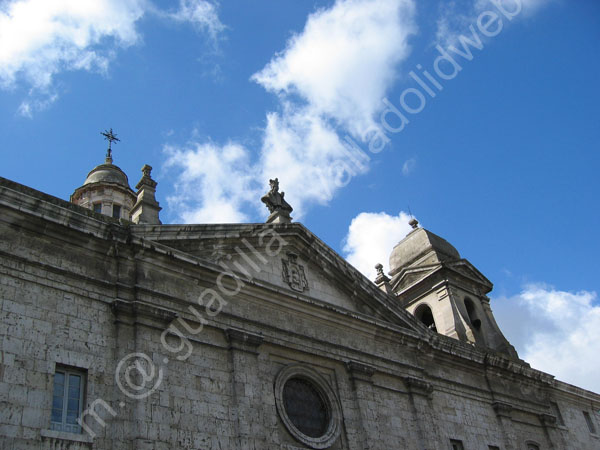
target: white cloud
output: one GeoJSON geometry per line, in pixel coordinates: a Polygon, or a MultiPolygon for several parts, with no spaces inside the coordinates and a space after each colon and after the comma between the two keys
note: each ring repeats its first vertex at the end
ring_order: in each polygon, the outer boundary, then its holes
{"type": "MultiPolygon", "coordinates": [[[[267,190],[267,179],[278,177],[287,199],[294,208],[294,218],[301,218],[309,203],[324,204],[331,200],[336,191],[347,184],[352,177],[368,171],[367,140],[371,143],[385,141],[373,139],[377,133],[374,118],[382,105],[381,101],[394,79],[398,64],[408,56],[408,38],[415,30],[413,0],[338,0],[331,8],[318,10],[308,17],[304,30],[290,38],[284,50],[274,56],[264,69],[251,78],[269,91],[278,95],[280,111],[268,113],[261,148],[251,170],[262,190],[267,190]],[[349,142],[350,136],[359,143],[349,142]],[[356,151],[357,145],[364,148],[356,151]]],[[[189,181],[190,187],[181,188],[176,200],[182,204],[189,204],[199,191],[206,192],[202,185],[207,181],[202,173],[189,181]]],[[[176,161],[169,166],[186,171],[176,161]]],[[[243,203],[232,200],[232,207],[237,208],[243,203]]],[[[232,198],[241,198],[237,193],[232,198]]]]}
{"type": "Polygon", "coordinates": [[[500,327],[511,343],[516,347],[520,357],[528,362],[535,368],[554,375],[558,379],[600,393],[600,380],[597,375],[600,371],[600,358],[598,358],[597,344],[600,340],[600,306],[596,293],[587,291],[573,292],[561,291],[544,284],[530,284],[525,286],[521,293],[512,297],[493,300],[492,304],[500,327]]]}
{"type": "Polygon", "coordinates": [[[477,20],[480,14],[485,11],[491,11],[498,14],[504,25],[511,21],[502,12],[503,9],[513,20],[519,18],[531,16],[541,8],[554,0],[469,0],[460,2],[454,1],[444,2],[440,4],[440,15],[437,21],[436,43],[446,48],[452,45],[456,45],[461,34],[467,37],[471,36],[469,25],[477,28],[477,20]]]}
{"type": "Polygon", "coordinates": [[[171,207],[179,212],[182,219],[188,223],[237,223],[245,221],[249,218],[241,211],[244,204],[254,201],[258,201],[258,191],[255,185],[256,177],[249,163],[247,150],[234,142],[221,147],[213,145],[209,143],[200,145],[191,143],[187,148],[182,149],[171,147],[165,148],[169,156],[167,167],[176,166],[182,170],[175,185],[176,193],[167,200],[171,207]]]}
{"type": "Polygon", "coordinates": [[[411,158],[404,162],[404,163],[402,167],[402,174],[406,176],[410,175],[414,170],[416,167],[416,158],[411,158]]]}
{"type": "Polygon", "coordinates": [[[212,39],[216,40],[219,35],[225,28],[218,16],[216,4],[206,0],[179,0],[179,8],[176,12],[170,13],[165,13],[164,15],[176,21],[183,22],[189,22],[194,24],[203,31],[207,32],[212,39]]]}
{"type": "Polygon", "coordinates": [[[406,39],[417,30],[413,22],[414,4],[408,0],[349,0],[337,2],[331,9],[317,11],[309,17],[302,33],[293,36],[288,42],[285,50],[273,58],[263,70],[254,75],[253,79],[270,91],[283,95],[298,95],[307,102],[312,113],[332,118],[341,123],[355,135],[361,135],[362,131],[373,125],[373,116],[381,107],[381,100],[394,77],[397,64],[407,57],[409,49],[406,39]]]}
{"type": "Polygon", "coordinates": [[[402,211],[396,216],[389,215],[385,212],[375,213],[362,212],[355,217],[350,224],[343,249],[346,259],[363,274],[372,280],[377,276],[374,267],[377,263],[383,264],[385,273],[389,272],[389,257],[394,246],[409,233],[412,229],[408,223],[412,216],[402,211]]]}
{"type": "Polygon", "coordinates": [[[105,73],[116,54],[115,50],[136,44],[141,39],[135,25],[148,11],[162,17],[166,15],[175,20],[195,23],[214,39],[224,28],[217,16],[215,5],[205,0],[180,0],[180,8],[176,13],[166,14],[156,9],[149,0],[8,0],[0,5],[0,88],[12,90],[20,81],[31,87],[28,97],[19,108],[19,113],[30,118],[32,113],[46,108],[58,98],[56,90],[51,87],[55,76],[63,71],[84,70],[105,73]]]}
{"type": "Polygon", "coordinates": [[[45,90],[43,93],[34,93],[30,92],[30,97],[27,99],[22,101],[18,109],[18,114],[24,117],[32,118],[34,112],[42,111],[50,107],[58,98],[58,93],[45,90]]]}
{"type": "Polygon", "coordinates": [[[135,29],[135,23],[143,14],[142,0],[67,0],[57,1],[35,0],[14,0],[3,4],[0,13],[0,85],[6,88],[14,85],[17,79],[21,77],[35,88],[46,88],[51,84],[53,76],[59,71],[83,69],[104,71],[110,58],[109,52],[101,49],[99,44],[107,39],[111,39],[119,46],[130,46],[138,40],[138,34],[135,29]]]}

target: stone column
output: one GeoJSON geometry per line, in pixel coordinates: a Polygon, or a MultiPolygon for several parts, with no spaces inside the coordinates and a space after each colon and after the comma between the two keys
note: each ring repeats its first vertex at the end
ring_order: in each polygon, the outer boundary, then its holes
{"type": "Polygon", "coordinates": [[[349,446],[353,449],[361,449],[370,450],[370,441],[367,428],[369,422],[368,413],[368,400],[373,398],[372,377],[375,372],[373,367],[358,362],[350,361],[346,363],[346,367],[349,373],[357,412],[357,425],[355,431],[354,436],[349,435],[349,446]]]}
{"type": "Polygon", "coordinates": [[[263,383],[259,378],[258,348],[263,342],[262,336],[231,328],[225,330],[225,335],[229,344],[229,355],[231,367],[231,374],[232,398],[230,416],[234,426],[234,431],[236,439],[235,444],[237,449],[242,450],[253,448],[267,448],[267,439],[265,435],[264,418],[264,409],[260,390],[263,383]]]}

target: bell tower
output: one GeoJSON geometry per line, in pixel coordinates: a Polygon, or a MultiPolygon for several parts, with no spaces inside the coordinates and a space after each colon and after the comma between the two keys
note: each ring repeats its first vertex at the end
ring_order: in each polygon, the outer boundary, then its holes
{"type": "Polygon", "coordinates": [[[487,295],[493,288],[493,284],[467,260],[461,257],[458,251],[444,239],[419,226],[414,218],[410,223],[413,229],[408,235],[395,246],[390,256],[390,279],[377,283],[396,297],[403,307],[432,330],[444,335],[481,347],[489,348],[514,358],[518,358],[517,352],[503,335],[494,318],[487,295]]]}

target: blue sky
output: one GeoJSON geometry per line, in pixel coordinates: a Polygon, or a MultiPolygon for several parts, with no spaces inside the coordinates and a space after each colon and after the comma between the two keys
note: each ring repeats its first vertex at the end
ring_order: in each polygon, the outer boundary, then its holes
{"type": "Polygon", "coordinates": [[[595,343],[600,339],[599,267],[595,255],[599,253],[598,227],[600,99],[600,4],[593,0],[468,0],[419,2],[412,0],[285,1],[127,0],[85,0],[53,2],[38,0],[0,0],[0,131],[3,137],[1,175],[66,200],[95,164],[102,163],[106,146],[99,131],[112,127],[122,141],[114,148],[115,161],[136,185],[143,163],[153,165],[164,222],[264,222],[268,212],[258,199],[268,188],[268,178],[277,177],[295,211],[291,214],[370,277],[376,262],[385,263],[393,245],[406,234],[409,208],[423,226],[447,239],[495,284],[491,304],[506,335],[531,364],[569,382],[600,391],[595,343]],[[446,51],[462,69],[458,73],[449,61],[435,62],[446,51]],[[462,57],[465,37],[471,40],[471,58],[462,57]],[[407,119],[389,112],[390,105],[407,119]],[[427,80],[424,70],[439,84],[427,80]]]}

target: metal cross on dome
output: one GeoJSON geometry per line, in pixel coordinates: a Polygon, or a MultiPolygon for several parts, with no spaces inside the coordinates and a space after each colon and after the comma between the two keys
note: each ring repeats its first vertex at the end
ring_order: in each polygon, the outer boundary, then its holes
{"type": "Polygon", "coordinates": [[[110,128],[110,130],[102,132],[100,133],[106,138],[104,139],[109,141],[109,145],[107,151],[106,158],[111,160],[112,162],[112,143],[115,142],[120,142],[120,139],[117,138],[116,134],[114,134],[112,128],[110,128]]]}

